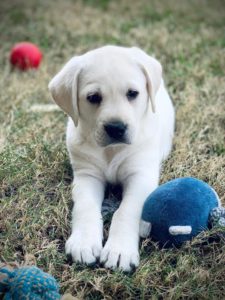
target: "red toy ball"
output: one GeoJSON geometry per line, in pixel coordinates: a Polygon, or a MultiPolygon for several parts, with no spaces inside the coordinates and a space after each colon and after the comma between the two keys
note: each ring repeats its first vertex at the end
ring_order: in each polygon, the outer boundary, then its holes
{"type": "Polygon", "coordinates": [[[16,44],[12,49],[10,55],[10,61],[12,65],[20,69],[21,70],[26,70],[32,68],[38,68],[39,65],[42,59],[42,54],[38,47],[35,45],[31,43],[27,42],[23,42],[16,44]]]}

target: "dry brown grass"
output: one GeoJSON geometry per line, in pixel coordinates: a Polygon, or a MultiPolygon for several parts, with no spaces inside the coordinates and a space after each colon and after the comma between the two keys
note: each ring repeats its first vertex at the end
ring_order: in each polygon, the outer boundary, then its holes
{"type": "Polygon", "coordinates": [[[74,264],[69,264],[64,253],[64,243],[69,234],[71,199],[70,191],[71,171],[64,142],[66,117],[60,112],[28,112],[33,104],[49,104],[50,98],[47,88],[48,81],[71,56],[104,44],[138,45],[150,53],[154,53],[163,64],[167,84],[174,101],[177,113],[176,132],[173,151],[169,159],[164,163],[161,182],[181,176],[194,176],[206,181],[214,187],[225,205],[225,63],[225,51],[224,28],[225,13],[223,1],[177,1],[113,1],[101,0],[71,1],[20,0],[16,1],[0,2],[0,35],[1,39],[0,58],[1,73],[0,82],[0,122],[0,260],[23,262],[27,255],[32,255],[39,267],[53,274],[59,280],[62,292],[69,291],[81,299],[225,299],[225,239],[223,230],[214,230],[204,233],[180,249],[160,250],[149,240],[144,241],[141,248],[141,265],[134,274],[126,275],[119,272],[112,272],[99,267],[93,269],[74,264]],[[21,73],[17,71],[11,71],[8,62],[9,50],[14,43],[23,40],[29,40],[39,45],[44,53],[44,60],[38,72],[21,73]]]}

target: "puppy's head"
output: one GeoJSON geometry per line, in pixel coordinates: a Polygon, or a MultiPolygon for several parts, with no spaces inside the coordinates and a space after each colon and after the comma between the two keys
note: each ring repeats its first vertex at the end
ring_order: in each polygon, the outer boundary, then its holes
{"type": "Polygon", "coordinates": [[[89,52],[83,55],[72,58],[52,80],[49,84],[49,88],[56,103],[73,119],[75,126],[79,124],[79,128],[87,135],[92,135],[99,146],[105,146],[124,143],[131,144],[134,142],[140,128],[141,123],[146,113],[148,113],[150,103],[153,113],[155,110],[155,96],[160,85],[161,79],[161,66],[158,61],[149,56],[138,48],[126,48],[111,46],[107,46],[89,52]]]}

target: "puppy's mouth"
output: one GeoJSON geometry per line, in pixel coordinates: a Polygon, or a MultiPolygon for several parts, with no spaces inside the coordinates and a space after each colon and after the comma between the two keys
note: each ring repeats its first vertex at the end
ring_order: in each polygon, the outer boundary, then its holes
{"type": "Polygon", "coordinates": [[[98,144],[102,147],[122,145],[130,145],[131,143],[131,141],[127,138],[115,139],[111,138],[107,138],[105,139],[101,142],[98,144]]]}
{"type": "Polygon", "coordinates": [[[98,133],[96,131],[95,136],[95,140],[98,146],[103,147],[116,146],[127,145],[131,145],[132,143],[132,141],[130,137],[128,136],[127,135],[119,138],[114,138],[110,137],[106,134],[104,132],[98,133]]]}

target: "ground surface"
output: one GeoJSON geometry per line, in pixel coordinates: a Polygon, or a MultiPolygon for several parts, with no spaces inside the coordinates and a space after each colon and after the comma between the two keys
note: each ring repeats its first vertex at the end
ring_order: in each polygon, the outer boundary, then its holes
{"type": "Polygon", "coordinates": [[[180,176],[194,176],[206,181],[214,187],[225,205],[225,49],[224,29],[225,11],[223,1],[110,1],[104,0],[68,1],[27,1],[2,1],[0,5],[0,108],[0,199],[1,203],[0,216],[0,259],[7,262],[12,261],[23,262],[25,258],[34,261],[38,266],[51,273],[59,280],[62,292],[67,291],[81,299],[177,299],[183,298],[196,299],[225,299],[225,243],[224,232],[216,230],[204,234],[178,250],[158,250],[156,245],[148,240],[141,245],[141,265],[134,274],[126,275],[119,272],[112,272],[100,267],[93,269],[78,265],[69,265],[64,252],[64,243],[70,232],[70,210],[71,206],[70,183],[72,177],[65,145],[65,133],[66,116],[60,112],[29,112],[30,107],[35,104],[47,104],[51,101],[47,86],[50,79],[71,56],[104,44],[138,45],[150,53],[154,54],[163,64],[166,81],[177,111],[176,134],[173,151],[163,168],[161,183],[180,176]],[[10,70],[8,63],[9,50],[14,42],[28,40],[38,44],[44,53],[44,60],[38,72],[22,73],[10,70]]]}

